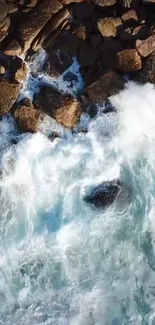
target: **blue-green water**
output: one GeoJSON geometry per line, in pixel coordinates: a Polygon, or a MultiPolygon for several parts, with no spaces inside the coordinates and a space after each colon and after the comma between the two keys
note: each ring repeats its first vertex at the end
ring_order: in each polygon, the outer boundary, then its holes
{"type": "MultiPolygon", "coordinates": [[[[129,84],[126,90],[111,100],[118,110],[118,113],[101,114],[89,122],[88,133],[65,134],[64,138],[51,141],[42,133],[19,136],[11,117],[5,118],[0,122],[0,166],[3,170],[0,182],[0,214],[1,218],[0,235],[0,325],[130,325],[155,325],[155,319],[155,99],[155,89],[150,85],[140,86],[129,84]],[[93,209],[83,202],[83,197],[91,186],[118,177],[132,189],[131,203],[126,202],[121,206],[114,205],[102,211],[93,209]],[[12,140],[19,137],[19,144],[11,144],[12,140]]],[[[88,120],[87,115],[84,119],[88,120]]]]}

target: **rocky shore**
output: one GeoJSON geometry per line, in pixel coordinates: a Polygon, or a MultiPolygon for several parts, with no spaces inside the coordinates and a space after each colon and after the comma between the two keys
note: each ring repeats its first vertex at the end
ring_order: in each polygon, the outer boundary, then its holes
{"type": "MultiPolygon", "coordinates": [[[[45,113],[67,128],[73,129],[77,124],[83,111],[91,104],[100,104],[108,100],[108,97],[115,94],[125,87],[125,76],[140,83],[150,82],[155,84],[155,0],[149,0],[25,0],[0,0],[0,113],[1,117],[9,112],[12,113],[21,132],[35,132],[39,130],[39,124],[45,113]],[[47,84],[41,86],[39,93],[35,94],[32,103],[28,98],[17,102],[24,81],[27,77],[28,71],[27,61],[31,63],[41,49],[45,50],[47,55],[42,67],[42,72],[53,78],[57,78],[62,74],[72,65],[75,56],[78,60],[82,77],[85,85],[83,91],[74,98],[72,95],[64,94],[47,84]]],[[[77,77],[71,73],[68,77],[71,81],[77,77]]]]}

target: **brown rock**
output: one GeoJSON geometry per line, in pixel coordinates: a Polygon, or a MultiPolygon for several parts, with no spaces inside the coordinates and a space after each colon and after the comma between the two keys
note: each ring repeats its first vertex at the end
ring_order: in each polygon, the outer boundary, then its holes
{"type": "Polygon", "coordinates": [[[62,4],[57,0],[50,1],[48,0],[43,0],[45,1],[40,1],[35,11],[30,11],[28,19],[21,21],[21,22],[18,26],[19,36],[23,45],[23,51],[26,52],[31,46],[31,44],[35,38],[45,25],[51,18],[51,16],[58,12],[62,7],[62,4]]]}
{"type": "Polygon", "coordinates": [[[85,40],[87,36],[87,33],[85,25],[81,25],[77,27],[73,32],[73,33],[77,35],[77,37],[83,40],[85,40]]]}
{"type": "Polygon", "coordinates": [[[124,88],[124,82],[123,78],[118,75],[117,73],[112,70],[111,71],[102,76],[102,77],[91,85],[86,88],[86,93],[90,101],[96,103],[103,103],[108,97],[116,94],[124,88]]]}
{"type": "Polygon", "coordinates": [[[148,82],[155,84],[155,50],[152,54],[147,57],[143,63],[142,69],[137,73],[136,78],[137,81],[144,84],[148,82]]]}
{"type": "Polygon", "coordinates": [[[19,82],[22,82],[26,79],[28,70],[26,66],[25,62],[22,61],[21,65],[17,70],[15,74],[14,79],[19,82]]]}
{"type": "Polygon", "coordinates": [[[138,70],[141,69],[142,66],[141,57],[140,57],[135,49],[129,49],[122,51],[118,54],[117,59],[117,68],[122,71],[125,72],[133,72],[138,70]]]}
{"type": "Polygon", "coordinates": [[[144,40],[137,40],[136,43],[136,48],[138,52],[142,57],[146,57],[150,54],[155,50],[155,34],[152,35],[146,39],[144,40]]]}
{"type": "Polygon", "coordinates": [[[33,107],[33,105],[31,106],[18,105],[14,111],[13,116],[16,122],[17,126],[21,132],[27,132],[34,133],[38,131],[39,131],[40,127],[41,119],[42,121],[42,116],[41,112],[33,107]]]}
{"type": "Polygon", "coordinates": [[[56,78],[58,77],[66,70],[72,65],[73,61],[71,56],[67,53],[62,52],[59,50],[58,50],[50,53],[50,54],[46,60],[43,66],[44,71],[50,76],[56,78]]]}
{"type": "Polygon", "coordinates": [[[5,0],[1,0],[0,3],[0,21],[4,21],[5,17],[6,18],[8,11],[8,6],[5,0]]]}
{"type": "Polygon", "coordinates": [[[13,39],[8,42],[6,48],[5,46],[4,54],[13,56],[17,56],[21,54],[22,50],[20,45],[17,40],[13,39]]]}
{"type": "Polygon", "coordinates": [[[35,50],[40,48],[46,44],[46,40],[49,39],[51,40],[52,36],[52,34],[54,31],[59,29],[61,32],[61,27],[64,21],[66,22],[66,21],[70,14],[68,10],[65,8],[64,8],[61,10],[51,18],[43,29],[41,33],[35,38],[35,42],[33,42],[32,47],[35,50]]]}
{"type": "Polygon", "coordinates": [[[11,108],[17,99],[18,98],[21,87],[21,86],[19,83],[15,82],[12,83],[2,78],[0,78],[0,116],[1,116],[9,112],[11,108]]]}
{"type": "Polygon", "coordinates": [[[12,3],[8,3],[8,14],[11,14],[17,11],[18,11],[18,6],[17,5],[12,3]]]}
{"type": "Polygon", "coordinates": [[[76,126],[79,121],[82,111],[80,103],[73,96],[66,94],[62,94],[54,88],[47,85],[43,85],[40,90],[40,93],[35,95],[34,100],[34,105],[42,111],[49,115],[53,118],[59,123],[61,124],[67,128],[72,128],[76,126]]]}
{"type": "Polygon", "coordinates": [[[129,10],[129,11],[123,14],[121,18],[122,18],[123,23],[130,26],[130,25],[134,25],[133,24],[138,22],[138,18],[137,14],[135,10],[129,10]]]}
{"type": "Polygon", "coordinates": [[[10,27],[10,18],[8,17],[6,17],[3,23],[3,26],[1,26],[0,31],[0,41],[1,41],[7,36],[9,27],[10,27]]]}
{"type": "Polygon", "coordinates": [[[68,4],[72,3],[76,2],[74,3],[79,3],[83,1],[84,0],[61,0],[61,1],[64,5],[68,5],[68,4]]]}
{"type": "Polygon", "coordinates": [[[122,24],[121,19],[112,17],[110,17],[102,19],[97,23],[98,27],[98,28],[100,32],[103,37],[115,37],[117,33],[117,28],[121,26],[122,24]]]}

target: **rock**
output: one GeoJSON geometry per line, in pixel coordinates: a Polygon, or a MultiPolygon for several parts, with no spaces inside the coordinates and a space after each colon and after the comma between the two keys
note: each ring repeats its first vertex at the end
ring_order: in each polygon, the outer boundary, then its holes
{"type": "Polygon", "coordinates": [[[141,70],[137,73],[136,77],[136,81],[140,82],[140,83],[144,84],[148,82],[155,84],[155,50],[153,53],[146,58],[144,62],[141,70]]]}
{"type": "Polygon", "coordinates": [[[136,27],[135,27],[132,34],[135,38],[136,39],[144,40],[145,39],[149,36],[149,28],[145,25],[140,25],[136,27]]]}
{"type": "Polygon", "coordinates": [[[42,115],[40,111],[34,108],[33,105],[29,106],[25,106],[21,104],[21,106],[19,103],[15,109],[13,115],[14,118],[16,122],[18,129],[22,132],[27,132],[34,133],[40,130],[40,124],[42,119],[42,115]]]}
{"type": "Polygon", "coordinates": [[[115,5],[117,2],[117,0],[94,0],[94,3],[99,6],[103,7],[107,7],[115,5]]]}
{"type": "Polygon", "coordinates": [[[0,64],[0,75],[1,75],[5,74],[5,70],[4,66],[1,66],[0,64]]]}
{"type": "Polygon", "coordinates": [[[0,116],[1,116],[9,112],[13,105],[16,101],[19,95],[20,89],[21,89],[21,85],[17,82],[12,82],[12,83],[7,80],[0,78],[0,116]]]}
{"type": "Polygon", "coordinates": [[[124,88],[124,81],[122,77],[118,75],[115,71],[112,70],[110,71],[104,75],[98,80],[91,85],[86,88],[85,91],[90,101],[96,103],[102,103],[109,97],[116,94],[124,88]]]}
{"type": "Polygon", "coordinates": [[[12,3],[8,3],[8,14],[11,14],[17,11],[18,11],[18,6],[17,5],[12,3]]]}
{"type": "Polygon", "coordinates": [[[28,20],[27,18],[23,20],[19,23],[18,28],[19,37],[23,46],[23,52],[26,52],[31,46],[31,45],[35,38],[45,25],[51,18],[51,16],[58,12],[62,7],[62,4],[57,0],[50,1],[48,0],[43,0],[45,1],[40,1],[36,7],[35,11],[32,10],[29,14],[28,20]]]}
{"type": "Polygon", "coordinates": [[[66,94],[62,94],[54,88],[47,85],[43,85],[40,89],[40,92],[34,96],[34,106],[38,108],[42,111],[49,115],[53,118],[59,123],[66,127],[67,128],[72,128],[76,126],[79,121],[80,115],[81,117],[82,110],[81,106],[77,99],[76,100],[73,96],[66,94]]]}
{"type": "Polygon", "coordinates": [[[4,50],[4,54],[14,56],[19,56],[22,52],[21,46],[20,45],[17,40],[13,39],[11,39],[7,44],[7,45],[4,50]]]}
{"type": "Polygon", "coordinates": [[[46,60],[43,66],[44,71],[50,76],[56,78],[58,77],[66,70],[72,65],[73,61],[71,56],[67,53],[65,53],[59,50],[58,50],[50,53],[50,54],[46,60]]]}
{"type": "Polygon", "coordinates": [[[145,4],[155,4],[155,0],[142,0],[142,3],[145,4]]]}
{"type": "Polygon", "coordinates": [[[122,184],[120,180],[116,179],[113,179],[115,180],[104,182],[93,189],[91,190],[89,194],[84,197],[84,200],[85,202],[95,206],[97,208],[103,208],[108,206],[115,202],[117,199],[117,202],[124,203],[124,201],[126,202],[129,197],[129,193],[125,186],[122,184]]]}
{"type": "Polygon", "coordinates": [[[144,40],[137,40],[136,43],[136,48],[138,52],[142,57],[146,57],[150,54],[155,50],[155,34],[152,35],[146,39],[144,40]]]}
{"type": "Polygon", "coordinates": [[[61,1],[64,5],[68,5],[68,4],[72,3],[76,2],[74,3],[79,3],[83,1],[84,0],[61,0],[61,1]]]}
{"type": "Polygon", "coordinates": [[[125,7],[130,8],[132,4],[133,0],[122,0],[121,3],[122,6],[125,7]]]}
{"type": "Polygon", "coordinates": [[[91,47],[95,49],[99,47],[100,46],[102,42],[102,38],[100,34],[98,33],[93,33],[95,34],[91,34],[90,37],[90,43],[91,47]]]}
{"type": "Polygon", "coordinates": [[[109,18],[100,19],[102,20],[98,21],[97,25],[100,32],[103,37],[114,37],[116,36],[118,27],[119,27],[123,24],[122,23],[120,18],[108,17],[109,18]]]}
{"type": "Polygon", "coordinates": [[[32,47],[35,50],[41,48],[42,46],[44,47],[47,41],[48,40],[52,41],[53,33],[56,31],[61,31],[61,30],[64,25],[64,21],[66,24],[67,18],[68,18],[70,14],[68,10],[65,8],[64,8],[61,10],[51,18],[42,30],[42,32],[35,38],[35,42],[33,42],[32,47]]]}
{"type": "Polygon", "coordinates": [[[87,33],[85,25],[81,25],[79,26],[75,29],[74,29],[73,33],[76,34],[77,37],[83,40],[85,40],[87,37],[87,33]]]}
{"type": "Polygon", "coordinates": [[[57,38],[54,44],[54,47],[53,44],[50,48],[50,45],[47,49],[47,52],[50,53],[54,50],[58,50],[59,49],[63,52],[68,53],[72,56],[77,56],[78,48],[79,50],[80,39],[74,34],[70,31],[63,31],[57,38]]]}
{"type": "Polygon", "coordinates": [[[129,10],[129,11],[123,14],[121,18],[122,18],[123,23],[126,25],[131,26],[136,23],[136,25],[138,21],[138,17],[137,14],[135,10],[129,10]]]}
{"type": "Polygon", "coordinates": [[[122,51],[118,53],[117,60],[117,67],[120,71],[127,72],[133,72],[138,70],[141,69],[142,65],[141,58],[135,49],[128,49],[123,51],[122,51]]]}
{"type": "Polygon", "coordinates": [[[2,41],[8,34],[8,30],[10,26],[10,18],[8,17],[7,16],[3,22],[3,26],[0,27],[0,41],[2,41]]]}
{"type": "Polygon", "coordinates": [[[83,41],[81,41],[78,55],[78,60],[81,66],[81,67],[90,66],[94,64],[95,63],[97,54],[95,50],[89,46],[89,44],[83,41]]]}
{"type": "Polygon", "coordinates": [[[80,2],[82,3],[78,3],[74,4],[73,9],[73,15],[75,18],[77,20],[81,22],[82,21],[83,23],[83,20],[89,19],[93,13],[94,9],[94,7],[92,3],[84,2],[80,2]]]}
{"type": "Polygon", "coordinates": [[[14,79],[19,82],[22,82],[26,79],[28,70],[25,63],[22,59],[18,58],[19,64],[17,67],[17,69],[14,76],[14,79]]]}
{"type": "Polygon", "coordinates": [[[5,0],[1,0],[0,3],[0,21],[2,21],[3,22],[7,15],[8,11],[8,6],[5,0]]]}

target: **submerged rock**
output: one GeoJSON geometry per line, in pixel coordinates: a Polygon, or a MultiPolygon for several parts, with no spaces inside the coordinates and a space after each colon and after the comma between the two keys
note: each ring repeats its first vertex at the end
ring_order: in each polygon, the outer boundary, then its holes
{"type": "Polygon", "coordinates": [[[103,182],[103,183],[95,187],[89,194],[84,197],[84,201],[89,204],[93,205],[98,208],[102,208],[108,206],[113,203],[116,199],[120,202],[121,201],[122,203],[128,198],[129,194],[129,192],[121,182],[119,179],[115,179],[111,181],[109,181],[103,182]]]}

